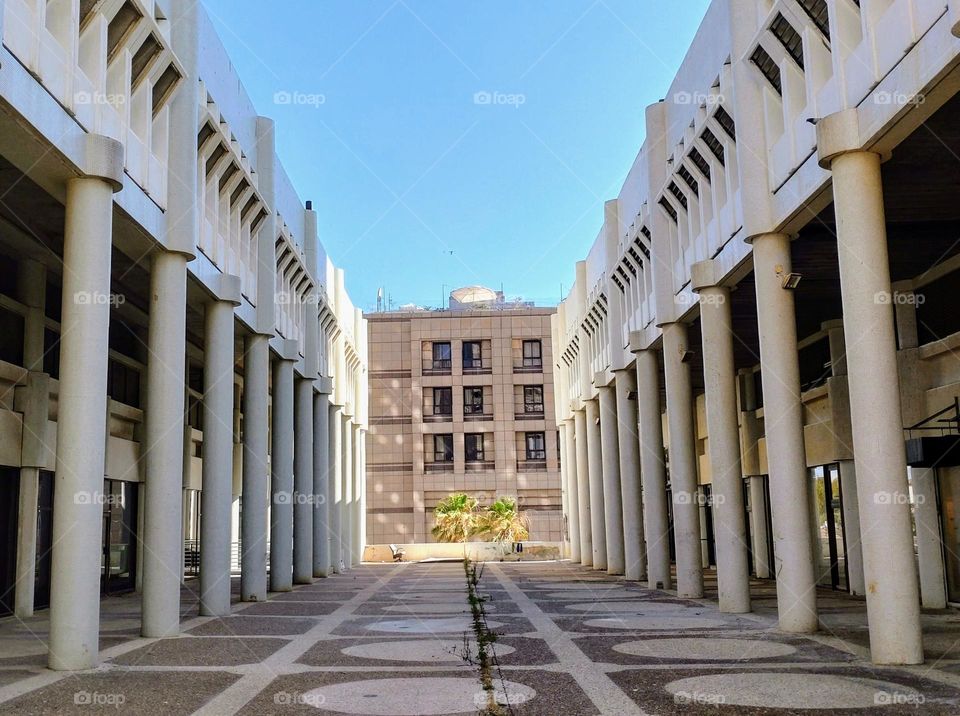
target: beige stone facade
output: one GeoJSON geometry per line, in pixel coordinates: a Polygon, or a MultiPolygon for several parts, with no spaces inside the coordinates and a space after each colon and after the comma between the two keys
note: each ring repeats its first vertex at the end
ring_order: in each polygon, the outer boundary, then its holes
{"type": "Polygon", "coordinates": [[[503,310],[421,311],[368,314],[370,369],[369,389],[370,431],[367,442],[367,544],[432,542],[433,511],[438,501],[452,492],[461,490],[477,497],[483,505],[500,496],[516,497],[530,522],[531,540],[556,541],[563,539],[557,427],[555,420],[550,324],[553,308],[514,308],[503,310]]]}

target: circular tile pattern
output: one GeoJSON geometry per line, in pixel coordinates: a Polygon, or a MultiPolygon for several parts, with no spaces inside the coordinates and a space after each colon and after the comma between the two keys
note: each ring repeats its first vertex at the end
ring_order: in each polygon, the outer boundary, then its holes
{"type": "MultiPolygon", "coordinates": [[[[368,630],[372,631],[423,634],[450,633],[457,633],[473,630],[473,620],[468,617],[451,617],[453,618],[421,619],[414,618],[375,622],[366,626],[368,630]]],[[[488,626],[492,629],[503,625],[499,622],[489,621],[488,626]]]]}
{"type": "MultiPolygon", "coordinates": [[[[416,640],[370,643],[361,644],[341,649],[345,655],[361,658],[413,662],[466,663],[463,657],[465,646],[463,640],[441,640],[420,639],[416,640]]],[[[515,649],[504,644],[498,644],[494,647],[497,654],[501,656],[513,653],[515,649]]],[[[473,655],[476,651],[476,644],[471,640],[466,646],[473,655]]]]}
{"type": "MultiPolygon", "coordinates": [[[[304,702],[325,710],[349,714],[363,714],[371,716],[435,716],[454,713],[472,713],[487,704],[487,697],[478,679],[461,677],[422,677],[361,680],[321,687],[301,695],[304,702]]],[[[507,681],[504,686],[498,686],[495,693],[498,703],[516,705],[527,702],[536,696],[536,691],[521,684],[507,681]]]]}
{"type": "Polygon", "coordinates": [[[740,672],[692,677],[668,683],[664,688],[672,694],[677,703],[706,704],[718,704],[787,709],[875,708],[884,705],[906,703],[919,698],[920,694],[915,689],[878,680],[826,674],[812,674],[756,672],[750,673],[740,672]]]}
{"type": "MultiPolygon", "coordinates": [[[[423,601],[434,602],[445,601],[457,595],[455,591],[449,590],[450,591],[428,592],[407,592],[388,595],[392,598],[399,601],[423,601]]],[[[466,590],[461,590],[465,600],[467,594],[466,590]]]]}
{"type": "Polygon", "coordinates": [[[701,617],[677,615],[679,616],[631,616],[611,617],[591,619],[584,622],[585,626],[629,630],[669,630],[702,629],[723,626],[724,622],[720,620],[701,617]]]}
{"type": "Polygon", "coordinates": [[[581,590],[574,590],[551,592],[543,595],[539,594],[535,595],[538,598],[559,599],[568,600],[583,601],[594,599],[613,597],[622,597],[634,594],[623,588],[610,589],[606,589],[594,591],[589,587],[585,587],[581,590]]]}
{"type": "Polygon", "coordinates": [[[591,591],[605,589],[623,589],[621,584],[599,580],[582,580],[575,582],[559,579],[555,580],[545,579],[541,581],[520,585],[524,588],[530,588],[556,590],[582,590],[586,589],[591,591]]]}
{"type": "MultiPolygon", "coordinates": [[[[398,612],[408,614],[467,614],[471,613],[471,609],[469,605],[465,603],[416,603],[412,604],[396,605],[382,607],[384,611],[393,612],[398,612]]],[[[489,611],[493,607],[487,607],[489,611]]]]}
{"type": "Polygon", "coordinates": [[[686,606],[679,604],[672,604],[659,602],[637,601],[597,601],[593,602],[563,605],[568,610],[584,612],[630,613],[640,614],[645,613],[657,613],[670,612],[677,613],[687,610],[686,606]]]}
{"type": "Polygon", "coordinates": [[[699,638],[676,638],[674,639],[653,639],[621,643],[613,647],[614,651],[638,657],[708,661],[746,660],[781,657],[793,654],[797,651],[793,646],[774,641],[741,639],[699,638]]]}

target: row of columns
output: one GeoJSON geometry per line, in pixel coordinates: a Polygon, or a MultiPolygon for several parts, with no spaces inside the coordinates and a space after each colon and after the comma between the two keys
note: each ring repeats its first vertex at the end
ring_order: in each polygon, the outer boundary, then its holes
{"type": "MultiPolygon", "coordinates": [[[[839,461],[852,592],[866,595],[872,659],[875,663],[920,664],[923,659],[919,614],[921,604],[913,542],[892,303],[876,297],[891,294],[879,154],[860,149],[856,109],[822,119],[818,131],[821,164],[832,172],[843,311],[842,324],[829,325],[834,380],[848,385],[853,458],[839,461]]],[[[636,351],[636,379],[625,370],[594,377],[595,397],[584,401],[563,429],[566,491],[572,556],[584,565],[637,579],[645,575],[651,589],[671,586],[666,473],[661,408],[659,359],[663,361],[678,596],[703,597],[700,502],[687,328],[683,322],[662,324],[662,348],[636,351]]],[[[768,233],[751,236],[754,271],[774,551],[772,564],[767,558],[763,478],[750,478],[757,575],[775,577],[780,630],[808,634],[818,629],[813,523],[808,506],[808,486],[794,293],[784,279],[792,273],[789,235],[768,233]]],[[[738,398],[729,289],[721,284],[718,267],[710,260],[691,266],[691,285],[699,298],[720,611],[741,614],[751,609],[738,398]]],[[[926,531],[920,547],[927,605],[942,602],[942,562],[937,559],[935,500],[916,516],[926,531]]],[[[914,488],[933,494],[933,476],[923,471],[914,488]]]]}
{"type": "MultiPolygon", "coordinates": [[[[252,332],[243,337],[242,445],[241,598],[247,601],[265,601],[269,591],[284,591],[360,563],[363,549],[364,430],[345,409],[332,403],[321,379],[296,374],[297,343],[279,340],[271,356],[270,335],[252,332]],[[269,583],[267,563],[268,533],[270,556],[269,583]]],[[[107,380],[111,277],[113,194],[122,184],[122,147],[112,139],[90,136],[85,151],[93,172],[67,182],[54,505],[49,666],[60,671],[91,668],[98,663],[103,484],[108,430],[107,380]]],[[[144,437],[140,447],[144,468],[144,510],[142,544],[143,637],[167,637],[179,634],[182,572],[182,492],[184,481],[184,393],[186,362],[187,251],[161,251],[153,257],[151,269],[144,437]]],[[[231,536],[234,448],[235,310],[241,301],[239,278],[223,275],[209,287],[212,295],[204,307],[203,467],[202,472],[199,599],[201,615],[222,616],[231,612],[231,536]]],[[[23,523],[35,527],[19,536],[17,569],[25,575],[17,594],[18,609],[32,608],[32,570],[36,557],[36,488],[24,490],[23,523]]],[[[42,320],[30,320],[26,335],[30,371],[42,370],[42,320]]],[[[37,303],[42,286],[28,260],[23,279],[38,285],[26,293],[29,303],[37,303]]],[[[37,483],[37,467],[28,467],[20,479],[29,486],[37,483]]]]}

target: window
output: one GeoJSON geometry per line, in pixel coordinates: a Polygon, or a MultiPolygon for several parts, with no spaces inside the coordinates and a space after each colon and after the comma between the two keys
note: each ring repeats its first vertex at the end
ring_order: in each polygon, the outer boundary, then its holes
{"type": "Polygon", "coordinates": [[[524,402],[524,412],[528,414],[535,413],[540,414],[544,414],[543,390],[543,386],[524,386],[523,390],[524,402]]]}
{"type": "Polygon", "coordinates": [[[463,344],[463,369],[479,369],[483,367],[482,352],[482,343],[479,341],[465,341],[463,344]]]}
{"type": "Polygon", "coordinates": [[[484,455],[484,436],[481,432],[477,434],[465,434],[465,456],[466,462],[483,462],[485,458],[484,455]]]}
{"type": "Polygon", "coordinates": [[[529,432],[525,434],[526,450],[526,459],[529,461],[542,460],[546,460],[545,435],[543,432],[529,432]]]}
{"type": "Polygon", "coordinates": [[[451,369],[451,344],[448,342],[436,342],[432,344],[433,369],[451,369]]]}
{"type": "Polygon", "coordinates": [[[523,340],[523,367],[528,368],[542,368],[542,345],[540,340],[523,340]]]}
{"type": "Polygon", "coordinates": [[[453,438],[452,434],[434,435],[434,462],[447,463],[453,462],[453,438]]]}
{"type": "Polygon", "coordinates": [[[452,388],[448,387],[433,388],[433,415],[452,415],[452,388]]]}
{"type": "Polygon", "coordinates": [[[483,387],[466,387],[464,390],[464,414],[471,415],[482,415],[484,412],[483,387]]]}

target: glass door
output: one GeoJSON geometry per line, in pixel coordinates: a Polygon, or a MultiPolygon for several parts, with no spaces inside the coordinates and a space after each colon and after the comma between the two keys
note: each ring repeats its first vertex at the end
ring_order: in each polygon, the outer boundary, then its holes
{"type": "Polygon", "coordinates": [[[49,607],[53,541],[52,536],[54,478],[53,473],[46,471],[39,471],[39,482],[37,522],[37,538],[34,609],[41,609],[49,607]]]}
{"type": "Polygon", "coordinates": [[[107,594],[134,590],[135,583],[136,539],[138,492],[139,484],[113,480],[104,480],[103,529],[103,548],[101,564],[101,592],[107,594]]]}
{"type": "Polygon", "coordinates": [[[813,510],[815,534],[815,553],[818,584],[840,590],[847,590],[847,579],[840,484],[839,467],[835,464],[815,467],[811,471],[813,494],[813,510]]]}
{"type": "Polygon", "coordinates": [[[952,602],[960,602],[960,557],[960,525],[958,521],[960,517],[957,512],[960,502],[960,470],[953,468],[941,468],[936,470],[941,509],[940,510],[942,528],[945,565],[947,576],[948,600],[952,602]]]}

